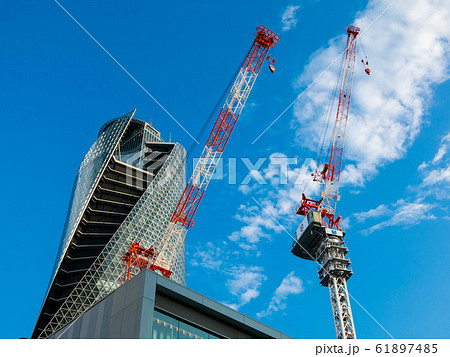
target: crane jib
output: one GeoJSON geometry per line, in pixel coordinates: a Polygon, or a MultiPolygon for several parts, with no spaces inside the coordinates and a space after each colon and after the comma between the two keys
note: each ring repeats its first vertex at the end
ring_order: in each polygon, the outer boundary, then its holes
{"type": "Polygon", "coordinates": [[[201,200],[215,170],[253,87],[263,63],[267,57],[269,49],[275,47],[280,37],[263,26],[258,26],[255,38],[231,88],[199,158],[171,219],[169,226],[164,233],[163,246],[157,259],[159,265],[164,266],[170,270],[173,265],[184,242],[185,235],[188,228],[194,225],[193,219],[201,200]]]}
{"type": "Polygon", "coordinates": [[[171,220],[173,222],[179,222],[186,228],[193,226],[193,217],[197,209],[202,197],[213,174],[240,115],[267,54],[270,47],[274,47],[278,41],[278,36],[263,26],[257,27],[257,34],[232,87],[218,116],[201,155],[194,168],[193,173],[188,183],[171,220]]]}

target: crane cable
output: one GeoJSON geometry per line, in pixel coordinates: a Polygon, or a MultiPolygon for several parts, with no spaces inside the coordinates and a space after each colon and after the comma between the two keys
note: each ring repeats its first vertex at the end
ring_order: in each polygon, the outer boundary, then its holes
{"type": "MultiPolygon", "coordinates": [[[[336,78],[335,86],[333,91],[328,109],[326,113],[325,119],[323,123],[322,129],[326,125],[325,131],[322,136],[322,130],[319,137],[319,139],[317,149],[316,148],[317,166],[320,162],[324,144],[327,137],[328,131],[331,121],[332,116],[332,112],[336,98],[336,95],[341,77],[342,72],[344,63],[344,58],[342,58],[342,63],[338,74],[336,78]],[[320,151],[319,148],[319,143],[320,145],[320,151]]],[[[329,148],[328,146],[327,152],[329,152],[332,140],[330,138],[329,148]]]]}
{"type": "Polygon", "coordinates": [[[370,75],[370,70],[368,61],[368,57],[365,50],[361,40],[361,37],[359,40],[359,44],[357,48],[357,52],[358,52],[360,48],[362,52],[362,57],[361,62],[362,62],[365,69],[365,72],[370,75]]]}
{"type": "Polygon", "coordinates": [[[364,47],[362,43],[361,36],[359,39],[359,44],[357,48],[357,52],[360,48],[363,53],[364,58],[368,59],[367,58],[367,57],[364,47]]]}
{"type": "MultiPolygon", "coordinates": [[[[225,88],[217,102],[207,118],[204,123],[200,130],[196,136],[196,140],[199,141],[211,121],[215,116],[220,107],[223,103],[224,98],[229,91],[236,78],[237,75],[241,69],[245,59],[239,63],[239,64],[233,75],[225,88]]],[[[187,160],[191,155],[193,151],[197,144],[196,142],[193,142],[188,150],[182,159],[182,162],[187,162],[187,160]]],[[[180,165],[176,173],[172,176],[172,180],[170,184],[174,181],[182,169],[184,165],[180,165]]]]}
{"type": "MultiPolygon", "coordinates": [[[[197,140],[200,140],[204,132],[213,118],[215,117],[217,112],[219,108],[223,103],[224,98],[230,90],[231,87],[235,80],[237,75],[241,69],[244,62],[244,60],[240,62],[240,63],[227,85],[208,117],[205,121],[202,127],[196,137],[197,140]]],[[[195,141],[189,149],[185,157],[186,158],[188,158],[196,145],[195,141]]]]}
{"type": "MultiPolygon", "coordinates": [[[[196,136],[196,140],[199,141],[212,119],[214,118],[220,106],[223,102],[224,98],[229,91],[236,78],[237,75],[241,69],[245,59],[240,62],[240,63],[227,85],[214,107],[205,121],[202,127],[196,136]]],[[[189,149],[183,157],[181,162],[187,162],[187,160],[191,155],[193,151],[197,144],[196,142],[193,142],[189,149]]],[[[179,165],[179,166],[175,174],[171,175],[171,180],[169,184],[172,184],[176,179],[183,168],[183,165],[179,165]]]]}
{"type": "MultiPolygon", "coordinates": [[[[319,164],[322,154],[324,144],[327,137],[328,132],[331,121],[332,116],[332,112],[336,98],[336,95],[339,84],[343,70],[344,62],[344,57],[342,57],[342,61],[339,70],[329,103],[327,110],[325,114],[321,130],[319,136],[315,153],[317,160],[316,158],[317,168],[319,164]]],[[[304,194],[313,180],[308,180],[302,192],[304,194]]],[[[332,138],[330,138],[329,146],[326,152],[330,152],[332,142],[332,138]]]]}

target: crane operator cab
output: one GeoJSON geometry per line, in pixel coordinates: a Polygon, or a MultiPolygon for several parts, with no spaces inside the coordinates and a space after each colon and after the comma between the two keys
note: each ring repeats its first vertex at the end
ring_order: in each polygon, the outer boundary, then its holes
{"type": "Polygon", "coordinates": [[[346,234],[343,231],[326,227],[322,222],[321,216],[320,212],[311,209],[300,224],[296,231],[296,239],[292,246],[291,251],[293,254],[303,259],[310,260],[317,260],[317,250],[320,245],[320,243],[325,237],[334,236],[338,239],[342,240],[346,234]]]}

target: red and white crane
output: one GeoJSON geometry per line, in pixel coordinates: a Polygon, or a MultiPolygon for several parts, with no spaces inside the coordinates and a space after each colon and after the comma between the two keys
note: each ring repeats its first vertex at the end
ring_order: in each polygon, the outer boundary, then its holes
{"type": "Polygon", "coordinates": [[[322,170],[314,172],[314,180],[325,184],[321,200],[313,200],[307,198],[303,195],[301,204],[297,213],[301,215],[306,215],[311,208],[319,209],[323,218],[327,220],[328,228],[334,228],[341,229],[341,216],[335,216],[337,202],[341,199],[338,194],[346,130],[348,119],[352,90],[356,53],[357,36],[359,32],[359,28],[349,25],[347,29],[348,36],[346,54],[343,70],[343,75],[334,130],[332,138],[332,143],[329,160],[324,166],[322,170]]]}
{"type": "Polygon", "coordinates": [[[345,234],[342,229],[342,217],[336,214],[336,206],[340,198],[338,193],[346,131],[352,90],[355,63],[357,36],[360,29],[350,24],[347,28],[347,45],[337,112],[329,159],[324,165],[323,169],[314,173],[314,180],[324,183],[324,188],[322,192],[322,198],[318,200],[307,198],[304,193],[296,214],[306,216],[296,232],[296,239],[292,248],[292,253],[304,259],[317,261],[319,265],[319,276],[322,285],[329,287],[337,338],[356,338],[356,334],[352,316],[346,281],[351,277],[352,273],[350,266],[350,261],[346,256],[348,250],[344,243],[345,234]]]}
{"type": "MultiPolygon", "coordinates": [[[[183,246],[187,230],[194,225],[194,217],[203,196],[230,137],[255,82],[262,65],[267,58],[269,49],[275,47],[280,37],[262,25],[256,28],[256,35],[252,45],[240,69],[210,134],[200,157],[197,162],[189,181],[175,210],[168,227],[164,233],[163,241],[164,245],[160,248],[153,264],[171,271],[183,246]]],[[[273,59],[270,70],[274,72],[273,59]]]]}

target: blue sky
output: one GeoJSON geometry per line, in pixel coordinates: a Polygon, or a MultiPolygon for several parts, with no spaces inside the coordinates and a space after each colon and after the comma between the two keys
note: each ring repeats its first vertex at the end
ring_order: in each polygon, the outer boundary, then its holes
{"type": "MultiPolygon", "coordinates": [[[[77,1],[63,0],[59,2],[195,137],[250,46],[256,26],[263,24],[280,35],[280,42],[273,51],[277,68],[274,74],[263,68],[224,155],[224,177],[211,183],[196,216],[196,224],[187,235],[188,286],[296,338],[335,338],[328,291],[318,284],[316,264],[296,258],[290,252],[291,237],[263,210],[268,210],[292,235],[302,219],[294,213],[305,183],[295,184],[305,158],[315,158],[315,148],[340,61],[331,66],[299,100],[255,143],[251,144],[344,49],[346,24],[355,23],[364,31],[360,41],[369,60],[373,75],[365,76],[362,65],[357,62],[345,153],[343,180],[338,210],[346,218],[346,240],[355,275],[348,282],[357,334],[361,338],[419,338],[448,338],[448,270],[450,112],[448,108],[450,32],[447,22],[450,8],[446,1],[398,1],[371,25],[392,1],[238,1],[216,2],[77,1]],[[263,160],[259,172],[268,184],[258,184],[254,177],[247,186],[239,185],[249,172],[240,158],[247,158],[252,163],[263,160]],[[278,167],[290,157],[299,163],[290,165],[286,184],[280,183],[278,167]],[[237,158],[237,185],[228,184],[228,158],[237,158]]],[[[1,69],[3,118],[0,144],[7,155],[0,179],[2,230],[3,293],[0,298],[2,320],[0,338],[29,337],[36,321],[60,240],[75,173],[103,123],[137,108],[136,117],[152,122],[167,141],[169,137],[189,148],[193,140],[91,39],[53,0],[36,2],[18,1],[8,4],[0,14],[3,39],[1,69]]],[[[312,196],[319,193],[318,187],[308,186],[312,196]]]]}

